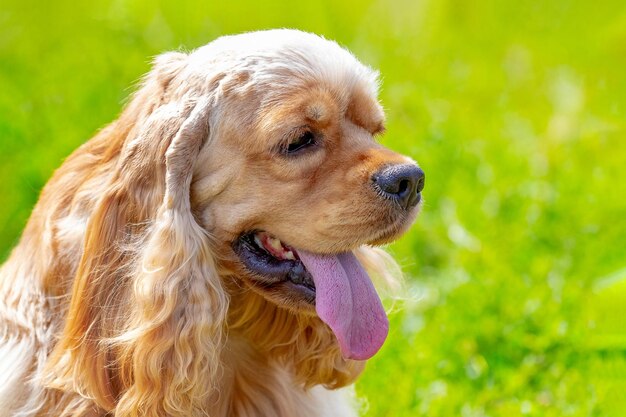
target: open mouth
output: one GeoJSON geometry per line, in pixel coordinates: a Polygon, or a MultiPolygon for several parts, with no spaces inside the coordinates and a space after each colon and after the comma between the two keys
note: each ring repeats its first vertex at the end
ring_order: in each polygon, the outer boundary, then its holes
{"type": "Polygon", "coordinates": [[[290,283],[293,290],[300,294],[303,299],[311,304],[315,304],[315,285],[313,278],[300,259],[297,251],[266,232],[260,231],[245,233],[234,242],[234,249],[247,269],[259,277],[259,284],[269,286],[281,283],[290,283]]]}
{"type": "Polygon", "coordinates": [[[287,298],[303,300],[314,307],[319,318],[328,325],[337,338],[343,356],[348,359],[365,360],[374,355],[382,345],[388,333],[388,320],[382,304],[368,275],[352,251],[330,255],[321,255],[302,250],[296,250],[268,233],[260,230],[243,234],[233,243],[233,248],[248,271],[252,273],[251,279],[257,288],[271,292],[281,291],[287,298]]]}

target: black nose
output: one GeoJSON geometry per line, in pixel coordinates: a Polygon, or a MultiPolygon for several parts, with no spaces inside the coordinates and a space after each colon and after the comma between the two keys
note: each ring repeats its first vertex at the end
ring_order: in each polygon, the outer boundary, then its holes
{"type": "Polygon", "coordinates": [[[420,193],[424,187],[425,175],[422,169],[415,165],[409,163],[404,165],[394,165],[385,167],[376,172],[372,177],[373,183],[385,196],[398,202],[405,210],[414,207],[420,200],[420,193]]]}

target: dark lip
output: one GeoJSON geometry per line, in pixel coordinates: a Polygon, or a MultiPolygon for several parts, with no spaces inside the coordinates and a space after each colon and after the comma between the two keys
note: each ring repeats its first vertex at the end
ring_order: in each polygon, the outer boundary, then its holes
{"type": "Polygon", "coordinates": [[[268,288],[287,285],[289,289],[296,293],[308,302],[313,304],[315,300],[315,287],[313,279],[311,275],[304,265],[299,259],[291,260],[278,259],[256,244],[254,235],[260,231],[256,230],[244,233],[235,240],[232,245],[234,251],[238,256],[246,270],[251,274],[257,286],[268,288]]]}

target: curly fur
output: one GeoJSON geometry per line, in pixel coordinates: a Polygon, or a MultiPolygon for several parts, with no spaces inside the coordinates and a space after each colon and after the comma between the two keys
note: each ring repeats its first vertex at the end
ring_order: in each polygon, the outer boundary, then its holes
{"type": "MultiPolygon", "coordinates": [[[[376,75],[334,43],[297,31],[271,31],[220,39],[190,54],[170,53],[157,57],[152,71],[120,117],[73,153],[46,185],[17,247],[0,271],[0,416],[325,416],[354,415],[350,392],[335,389],[351,384],[362,370],[365,363],[343,359],[332,331],[315,316],[277,305],[242,283],[229,259],[226,233],[235,233],[232,217],[243,225],[252,224],[260,199],[241,189],[232,173],[243,166],[222,151],[222,142],[244,127],[270,135],[276,128],[274,107],[297,96],[298,90],[324,80],[316,95],[330,110],[347,114],[367,132],[380,130],[382,111],[374,100],[354,104],[355,97],[376,97],[376,75]]],[[[395,268],[381,249],[361,246],[357,254],[372,273],[393,282],[395,268]]],[[[346,238],[329,241],[320,251],[355,247],[346,238]]],[[[244,145],[250,150],[261,140],[244,145]]],[[[377,145],[368,145],[391,157],[377,145]]],[[[403,227],[392,226],[394,235],[403,227]]]]}

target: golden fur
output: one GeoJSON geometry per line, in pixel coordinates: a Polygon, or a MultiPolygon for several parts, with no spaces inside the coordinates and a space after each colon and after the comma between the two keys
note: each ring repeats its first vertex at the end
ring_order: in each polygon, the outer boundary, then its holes
{"type": "Polygon", "coordinates": [[[269,31],[222,38],[190,54],[172,53],[160,55],[137,93],[119,118],[74,152],[46,184],[20,241],[0,271],[0,416],[335,416],[354,415],[349,392],[334,389],[351,384],[363,369],[364,362],[343,359],[331,330],[312,313],[286,298],[279,287],[269,291],[257,289],[233,254],[230,243],[244,230],[265,229],[294,246],[322,254],[354,250],[373,275],[389,279],[395,265],[382,250],[363,245],[390,242],[408,227],[414,216],[400,218],[380,206],[361,183],[384,163],[410,161],[378,145],[372,137],[383,130],[383,112],[376,100],[376,74],[334,43],[298,31],[269,31]],[[276,156],[276,149],[305,123],[324,132],[324,150],[291,159],[276,156]]]}

